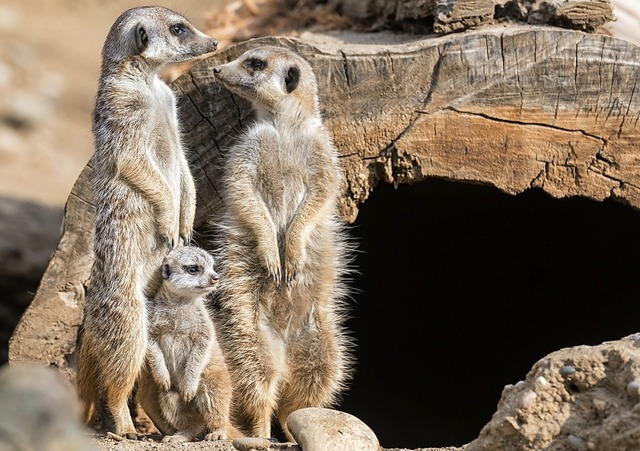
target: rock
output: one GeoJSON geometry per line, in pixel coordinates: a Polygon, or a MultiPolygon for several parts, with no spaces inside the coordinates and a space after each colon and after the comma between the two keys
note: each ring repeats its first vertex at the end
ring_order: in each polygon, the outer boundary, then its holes
{"type": "Polygon", "coordinates": [[[597,346],[580,346],[562,349],[543,358],[535,364],[523,383],[505,387],[496,412],[489,423],[483,428],[478,438],[466,446],[465,451],[477,451],[481,450],[506,451],[554,449],[592,450],[637,449],[640,438],[640,409],[638,405],[640,373],[640,350],[635,344],[635,336],[631,335],[618,341],[606,342],[597,346]],[[544,384],[540,383],[541,377],[545,380],[544,384]]]}
{"type": "Polygon", "coordinates": [[[293,412],[287,419],[286,424],[294,438],[304,451],[341,451],[345,450],[356,451],[376,451],[381,449],[379,442],[374,432],[364,423],[353,415],[334,410],[322,408],[305,408],[293,412]]]}
{"type": "Polygon", "coordinates": [[[16,199],[0,197],[0,274],[0,290],[3,294],[3,301],[0,305],[0,365],[8,361],[8,343],[11,335],[25,309],[31,301],[59,239],[63,213],[62,208],[53,208],[16,199]]]}
{"type": "Polygon", "coordinates": [[[75,396],[63,378],[53,369],[31,364],[10,366],[6,365],[0,371],[0,422],[2,429],[0,436],[0,449],[5,450],[76,451],[96,451],[95,447],[91,445],[80,423],[80,409],[75,396]]]}
{"type": "Polygon", "coordinates": [[[265,438],[249,437],[241,437],[233,440],[233,446],[237,449],[241,451],[248,451],[269,449],[272,444],[270,440],[265,438]]]}

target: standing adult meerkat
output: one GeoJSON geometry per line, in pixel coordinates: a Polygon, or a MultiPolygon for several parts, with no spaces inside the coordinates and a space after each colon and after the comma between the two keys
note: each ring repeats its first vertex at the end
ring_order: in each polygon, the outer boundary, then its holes
{"type": "Polygon", "coordinates": [[[185,246],[172,250],[162,263],[162,282],[156,296],[149,302],[149,340],[146,363],[141,375],[138,393],[139,402],[164,437],[162,441],[173,442],[193,441],[204,432],[204,440],[236,438],[242,435],[230,425],[231,384],[224,358],[216,337],[214,326],[206,306],[206,296],[216,288],[220,276],[214,271],[214,258],[201,248],[185,246]]]}
{"type": "Polygon", "coordinates": [[[85,302],[79,345],[77,385],[88,423],[92,420],[95,408],[103,396],[114,421],[116,433],[133,439],[137,436],[127,403],[144,361],[147,343],[147,327],[145,296],[155,295],[161,262],[167,250],[177,244],[181,237],[186,243],[191,237],[196,203],[194,182],[181,145],[174,93],[158,76],[158,71],[167,64],[191,59],[216,50],[217,41],[195,29],[184,17],[168,9],[159,7],[142,7],[126,10],[113,24],[103,47],[101,73],[93,120],[95,143],[93,178],[96,211],[94,252],[95,258],[85,302]]]}
{"type": "Polygon", "coordinates": [[[345,287],[344,278],[351,252],[344,229],[337,216],[337,200],[342,179],[335,150],[319,113],[316,78],[310,64],[298,54],[284,48],[266,46],[247,51],[236,60],[213,68],[215,75],[230,91],[252,101],[257,118],[227,153],[224,170],[224,211],[220,224],[219,246],[221,283],[217,293],[220,305],[219,318],[220,341],[231,373],[234,393],[234,421],[253,436],[270,437],[272,416],[275,412],[288,439],[292,439],[285,422],[288,415],[298,408],[333,405],[351,373],[350,341],[343,327],[345,287]]]}

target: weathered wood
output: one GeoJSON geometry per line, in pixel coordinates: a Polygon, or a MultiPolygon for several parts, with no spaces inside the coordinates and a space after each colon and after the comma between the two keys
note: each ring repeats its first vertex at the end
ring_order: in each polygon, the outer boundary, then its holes
{"type": "Polygon", "coordinates": [[[481,25],[490,23],[493,19],[494,15],[494,5],[493,0],[437,0],[435,10],[435,19],[433,27],[434,31],[438,33],[448,33],[476,27],[481,25]]]}
{"type": "MultiPolygon", "coordinates": [[[[379,27],[386,26],[409,30],[416,28],[416,21],[424,22],[428,19],[433,19],[433,30],[437,33],[448,33],[476,27],[490,23],[494,18],[520,20],[533,24],[543,24],[590,31],[614,19],[610,0],[559,0],[555,1],[541,0],[336,0],[339,9],[347,16],[357,21],[372,23],[379,27]],[[498,7],[499,13],[495,16],[494,5],[498,7]]],[[[422,31],[426,30],[426,23],[423,23],[422,31]]]]}
{"type": "Polygon", "coordinates": [[[552,2],[547,0],[511,0],[505,4],[506,16],[523,20],[530,24],[546,24],[581,30],[593,31],[607,22],[614,20],[613,12],[610,0],[565,0],[552,2]]]}
{"type": "MultiPolygon", "coordinates": [[[[488,184],[513,195],[536,186],[556,197],[583,196],[596,200],[612,197],[640,209],[640,153],[636,150],[639,137],[640,100],[637,88],[640,47],[605,36],[552,28],[527,26],[514,28],[497,27],[433,38],[381,34],[367,35],[347,33],[337,37],[305,35],[303,40],[284,38],[262,38],[242,43],[195,65],[190,73],[173,83],[178,94],[185,141],[190,153],[198,190],[197,226],[203,234],[209,221],[214,221],[221,206],[218,183],[225,150],[250,119],[250,106],[221,87],[212,76],[211,66],[235,57],[248,48],[270,43],[292,47],[308,58],[318,75],[321,108],[337,147],[345,176],[340,209],[345,220],[352,221],[377,183],[414,183],[429,177],[488,184]]],[[[10,362],[35,361],[71,369],[76,334],[92,259],[93,213],[89,166],[83,171],[68,200],[63,237],[34,299],[15,332],[10,345],[10,362]]],[[[199,236],[199,244],[207,245],[206,236],[199,236]]]]}

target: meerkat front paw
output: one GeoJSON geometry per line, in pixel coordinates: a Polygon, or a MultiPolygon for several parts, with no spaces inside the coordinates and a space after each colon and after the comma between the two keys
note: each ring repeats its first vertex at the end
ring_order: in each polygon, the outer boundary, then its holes
{"type": "Polygon", "coordinates": [[[197,392],[199,384],[199,379],[194,381],[186,381],[183,387],[180,387],[181,396],[184,402],[188,403],[193,400],[197,392]]]}
{"type": "Polygon", "coordinates": [[[171,251],[175,246],[179,244],[178,241],[180,238],[180,236],[175,229],[173,230],[166,229],[164,230],[160,230],[160,234],[163,240],[169,251],[171,251]]]}
{"type": "Polygon", "coordinates": [[[306,259],[306,253],[304,247],[300,244],[292,240],[287,246],[285,253],[284,276],[284,280],[286,284],[290,284],[296,279],[302,268],[306,259]]]}
{"type": "Polygon", "coordinates": [[[168,213],[162,216],[159,216],[157,224],[158,224],[158,231],[160,235],[164,241],[169,251],[179,244],[178,241],[180,238],[179,223],[178,219],[177,214],[170,214],[168,213]]]}
{"type": "Polygon", "coordinates": [[[159,375],[154,375],[154,378],[160,390],[164,392],[168,392],[169,391],[171,387],[171,383],[170,378],[168,372],[167,373],[162,375],[158,374],[159,375]]]}
{"type": "Polygon", "coordinates": [[[266,269],[270,277],[278,284],[281,282],[282,274],[279,251],[278,252],[277,244],[272,244],[269,249],[265,249],[263,245],[259,247],[259,254],[261,258],[263,267],[266,269]]]}
{"type": "Polygon", "coordinates": [[[180,227],[179,236],[182,241],[183,246],[187,246],[190,244],[193,234],[193,230],[192,226],[189,226],[183,223],[180,227]]]}

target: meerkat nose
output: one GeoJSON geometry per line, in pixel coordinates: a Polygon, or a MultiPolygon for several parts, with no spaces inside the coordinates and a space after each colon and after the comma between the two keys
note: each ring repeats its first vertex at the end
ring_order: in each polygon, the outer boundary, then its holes
{"type": "Polygon", "coordinates": [[[218,274],[216,273],[215,273],[211,275],[211,283],[214,285],[218,283],[220,278],[218,274]]]}
{"type": "Polygon", "coordinates": [[[214,74],[218,74],[221,73],[222,69],[219,67],[214,67],[213,70],[214,74]]]}

